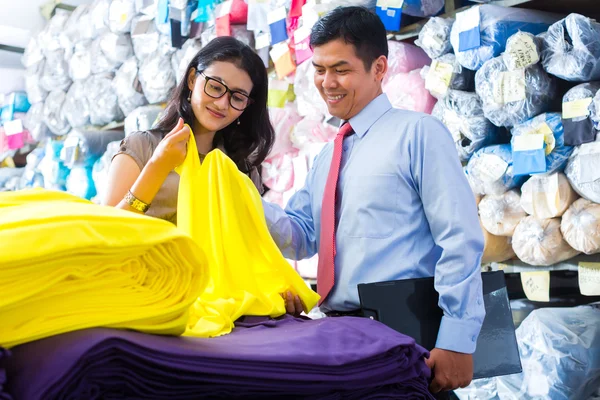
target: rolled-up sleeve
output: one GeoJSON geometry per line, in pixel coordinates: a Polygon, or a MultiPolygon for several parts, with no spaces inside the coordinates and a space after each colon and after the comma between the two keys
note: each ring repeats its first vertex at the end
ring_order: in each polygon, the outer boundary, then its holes
{"type": "Polygon", "coordinates": [[[440,258],[435,268],[435,287],[439,294],[439,305],[444,313],[439,330],[436,347],[463,353],[474,353],[485,314],[482,289],[481,270],[480,264],[484,246],[484,241],[478,218],[476,203],[459,161],[451,135],[443,124],[433,117],[425,116],[418,121],[411,147],[411,168],[422,202],[434,241],[442,250],[440,258]]]}

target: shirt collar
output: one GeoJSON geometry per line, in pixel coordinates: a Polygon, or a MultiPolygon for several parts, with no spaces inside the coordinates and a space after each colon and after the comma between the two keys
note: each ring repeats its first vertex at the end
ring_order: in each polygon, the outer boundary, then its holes
{"type": "Polygon", "coordinates": [[[392,106],[386,94],[383,93],[374,99],[355,116],[351,118],[349,122],[352,127],[355,134],[362,138],[374,123],[384,114],[393,107],[392,106]]]}

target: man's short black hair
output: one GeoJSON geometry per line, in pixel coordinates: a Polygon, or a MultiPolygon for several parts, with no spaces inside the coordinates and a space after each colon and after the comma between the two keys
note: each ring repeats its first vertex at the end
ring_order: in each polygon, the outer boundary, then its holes
{"type": "Polygon", "coordinates": [[[310,45],[312,48],[329,43],[334,40],[341,39],[354,46],[358,58],[362,60],[367,71],[370,69],[374,61],[379,57],[383,55],[387,57],[388,53],[387,35],[385,27],[379,17],[374,13],[363,7],[352,6],[348,7],[338,7],[328,13],[316,23],[312,29],[310,37],[310,45]]]}

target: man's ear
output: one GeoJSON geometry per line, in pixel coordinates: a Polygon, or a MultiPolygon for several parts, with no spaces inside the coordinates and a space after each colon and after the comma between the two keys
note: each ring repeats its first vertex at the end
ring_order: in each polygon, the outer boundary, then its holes
{"type": "Polygon", "coordinates": [[[194,89],[197,75],[197,71],[195,68],[191,68],[189,73],[188,76],[187,83],[188,81],[188,89],[191,91],[195,90],[194,89]]]}
{"type": "Polygon", "coordinates": [[[376,79],[376,81],[381,82],[385,76],[388,70],[388,62],[387,57],[386,57],[382,55],[373,62],[373,67],[372,67],[374,71],[376,79]]]}

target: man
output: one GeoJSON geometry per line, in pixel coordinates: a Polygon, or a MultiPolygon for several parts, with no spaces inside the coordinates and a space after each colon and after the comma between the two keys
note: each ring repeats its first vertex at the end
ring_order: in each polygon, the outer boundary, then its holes
{"type": "MultiPolygon", "coordinates": [[[[316,70],[314,81],[331,114],[344,121],[337,138],[317,156],[303,188],[291,198],[285,210],[265,202],[265,213],[271,234],[285,256],[292,259],[303,259],[320,253],[317,288],[322,297],[321,310],[330,315],[353,315],[360,306],[356,284],[391,280],[435,276],[435,286],[440,295],[440,306],[444,312],[436,345],[427,361],[433,373],[431,391],[435,393],[467,386],[472,379],[473,371],[472,357],[484,316],[480,261],[484,245],[474,198],[463,173],[450,133],[438,120],[426,114],[394,109],[382,89],[382,81],[387,71],[388,50],[385,27],[376,15],[360,7],[335,8],[313,27],[310,40],[314,53],[312,61],[316,70]]],[[[287,298],[288,308],[301,308],[300,300],[287,298]]]]}

